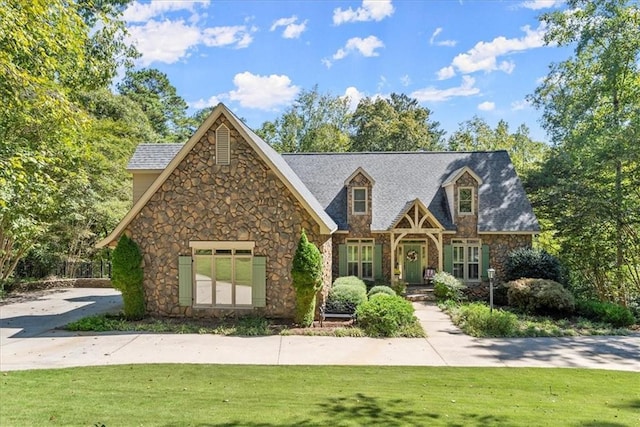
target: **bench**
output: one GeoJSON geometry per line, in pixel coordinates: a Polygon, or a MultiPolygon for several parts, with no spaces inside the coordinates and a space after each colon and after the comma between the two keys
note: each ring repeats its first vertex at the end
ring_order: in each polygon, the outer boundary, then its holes
{"type": "Polygon", "coordinates": [[[325,305],[320,308],[320,327],[322,327],[323,323],[326,318],[336,318],[353,319],[355,322],[356,316],[355,312],[350,313],[338,312],[327,311],[325,305]]]}

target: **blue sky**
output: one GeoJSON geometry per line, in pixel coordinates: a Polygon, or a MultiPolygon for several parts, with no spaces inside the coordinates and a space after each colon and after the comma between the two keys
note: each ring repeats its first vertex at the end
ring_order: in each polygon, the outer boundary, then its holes
{"type": "Polygon", "coordinates": [[[549,64],[567,59],[572,51],[543,45],[544,28],[536,18],[542,13],[564,7],[562,0],[457,1],[453,0],[430,1],[408,0],[340,1],[213,0],[208,1],[136,1],[130,4],[124,14],[132,41],[142,54],[136,66],[157,68],[167,74],[180,95],[189,103],[190,111],[223,102],[254,128],[279,116],[294,100],[301,90],[308,90],[317,84],[320,92],[349,97],[354,107],[362,97],[388,96],[391,92],[406,93],[430,109],[448,135],[457,129],[460,122],[479,116],[493,126],[501,119],[507,120],[513,132],[522,122],[528,126],[534,139],[548,141],[539,124],[540,113],[525,101],[548,72],[549,64]]]}

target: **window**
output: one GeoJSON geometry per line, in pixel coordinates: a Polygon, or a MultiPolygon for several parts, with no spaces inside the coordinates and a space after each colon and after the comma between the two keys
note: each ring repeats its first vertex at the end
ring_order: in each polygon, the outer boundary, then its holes
{"type": "Polygon", "coordinates": [[[362,279],[373,279],[373,274],[374,270],[373,266],[374,248],[374,244],[373,240],[355,240],[353,241],[347,241],[347,274],[350,276],[356,276],[362,279]]]}
{"type": "Polygon", "coordinates": [[[216,129],[216,164],[221,165],[230,165],[230,133],[229,129],[224,125],[222,125],[216,129]]]}
{"type": "Polygon", "coordinates": [[[480,281],[480,262],[481,244],[479,240],[452,240],[453,262],[453,268],[452,273],[455,277],[464,281],[480,281]]]}
{"type": "Polygon", "coordinates": [[[473,214],[473,188],[469,187],[458,188],[458,214],[473,214]]]}
{"type": "Polygon", "coordinates": [[[367,214],[367,188],[353,188],[352,193],[352,210],[353,214],[367,214]]]}
{"type": "Polygon", "coordinates": [[[251,306],[252,302],[253,242],[210,242],[210,248],[202,247],[208,245],[198,244],[193,248],[195,291],[194,300],[196,306],[222,306],[226,307],[251,306]]]}

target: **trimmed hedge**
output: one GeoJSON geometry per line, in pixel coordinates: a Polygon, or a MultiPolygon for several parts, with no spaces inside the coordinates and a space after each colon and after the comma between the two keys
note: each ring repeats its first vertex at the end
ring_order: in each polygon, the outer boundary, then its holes
{"type": "Polygon", "coordinates": [[[574,311],[575,307],[575,301],[573,295],[559,283],[554,281],[542,279],[530,279],[529,278],[512,281],[507,284],[508,288],[507,295],[509,305],[518,308],[523,311],[531,313],[546,314],[568,314],[574,311]]]}
{"type": "Polygon", "coordinates": [[[343,277],[339,277],[333,282],[333,286],[350,286],[357,287],[363,289],[366,294],[367,290],[367,287],[364,281],[359,278],[355,276],[345,276],[343,277]]]}
{"type": "Polygon", "coordinates": [[[409,327],[414,324],[417,320],[414,314],[414,309],[411,303],[403,298],[398,296],[392,296],[380,293],[372,296],[370,300],[361,304],[356,311],[358,323],[368,336],[377,337],[392,337],[400,335],[403,329],[409,327]]]}
{"type": "Polygon", "coordinates": [[[543,250],[527,248],[520,248],[510,253],[505,264],[505,273],[507,282],[523,278],[533,278],[546,279],[561,283],[565,283],[562,267],[559,260],[554,256],[543,250]]]}
{"type": "Polygon", "coordinates": [[[591,300],[578,300],[576,303],[576,314],[594,321],[608,323],[616,327],[624,327],[629,326],[635,323],[635,319],[633,314],[630,309],[614,303],[591,300]]]}
{"type": "Polygon", "coordinates": [[[112,254],[112,283],[114,288],[121,291],[124,305],[124,315],[127,319],[134,320],[138,320],[143,318],[145,314],[145,301],[143,283],[142,255],[137,244],[131,239],[127,235],[123,235],[119,240],[112,254]]]}
{"type": "Polygon", "coordinates": [[[336,313],[341,313],[350,314],[354,313],[359,305],[367,301],[367,295],[365,290],[358,286],[346,285],[345,284],[333,286],[328,295],[325,307],[325,312],[336,313]]]}
{"type": "Polygon", "coordinates": [[[396,296],[396,292],[390,287],[385,285],[376,285],[369,290],[368,294],[367,294],[369,298],[374,295],[377,294],[381,293],[392,296],[396,296]]]}
{"type": "Polygon", "coordinates": [[[303,326],[311,326],[315,317],[316,297],[317,292],[322,286],[322,257],[319,250],[313,243],[309,242],[304,230],[302,230],[296,251],[293,259],[292,272],[293,285],[296,292],[296,305],[295,322],[303,326]]]}

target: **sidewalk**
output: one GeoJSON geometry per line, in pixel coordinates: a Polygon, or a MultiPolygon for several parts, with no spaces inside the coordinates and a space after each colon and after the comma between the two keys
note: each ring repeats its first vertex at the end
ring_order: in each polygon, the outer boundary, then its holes
{"type": "Polygon", "coordinates": [[[640,337],[529,338],[525,339],[477,339],[463,335],[433,303],[414,303],[416,314],[429,336],[425,339],[395,338],[391,339],[319,337],[301,336],[235,337],[187,334],[95,333],[76,333],[54,329],[74,319],[101,312],[120,310],[121,299],[117,292],[111,289],[69,289],[49,294],[35,301],[0,306],[0,367],[1,371],[102,365],[156,363],[264,364],[271,365],[404,365],[409,366],[570,367],[621,370],[640,372],[640,337]]]}

